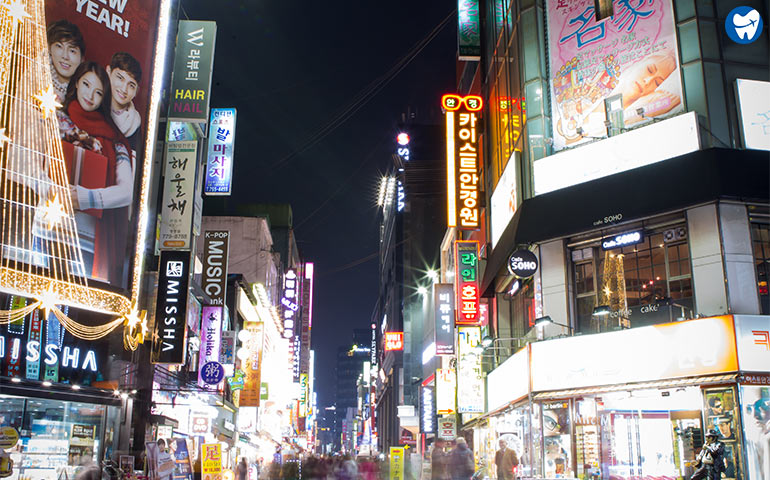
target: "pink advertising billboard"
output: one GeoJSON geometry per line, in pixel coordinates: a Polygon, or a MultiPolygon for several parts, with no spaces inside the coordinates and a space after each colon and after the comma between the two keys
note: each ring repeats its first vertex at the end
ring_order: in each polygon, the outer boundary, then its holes
{"type": "Polygon", "coordinates": [[[671,0],[613,0],[611,14],[598,21],[593,0],[547,0],[549,41],[550,83],[552,101],[554,149],[558,150],[607,135],[609,124],[614,134],[621,133],[623,128],[658,117],[671,115],[684,110],[679,60],[671,0]]]}

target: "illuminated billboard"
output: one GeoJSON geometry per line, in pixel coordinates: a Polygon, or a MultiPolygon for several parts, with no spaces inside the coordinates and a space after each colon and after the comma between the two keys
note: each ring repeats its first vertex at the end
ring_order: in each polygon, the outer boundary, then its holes
{"type": "Polygon", "coordinates": [[[613,11],[603,21],[597,21],[594,0],[547,0],[548,42],[551,76],[550,80],[553,121],[553,148],[557,150],[583,143],[608,134],[608,127],[619,133],[624,128],[650,119],[678,113],[684,109],[672,0],[651,0],[634,2],[616,1],[611,4],[613,11]]]}
{"type": "Polygon", "coordinates": [[[483,106],[482,97],[448,94],[442,97],[442,107],[445,112],[447,157],[447,226],[466,230],[478,230],[480,225],[480,194],[481,186],[479,174],[481,164],[479,139],[480,129],[480,112],[483,106]]]}
{"type": "Polygon", "coordinates": [[[197,163],[197,141],[187,141],[183,142],[167,142],[162,202],[161,207],[161,219],[159,237],[160,249],[179,249],[190,250],[192,243],[193,207],[193,199],[195,195],[195,186],[197,163]]]}
{"type": "Polygon", "coordinates": [[[744,79],[736,79],[735,88],[740,120],[739,122],[741,129],[744,146],[748,149],[770,150],[770,105],[767,104],[770,97],[770,82],[744,79]]]}
{"type": "Polygon", "coordinates": [[[403,340],[403,332],[385,332],[385,351],[399,351],[403,350],[404,345],[403,340]]]}
{"type": "Polygon", "coordinates": [[[204,183],[204,194],[209,195],[227,195],[231,194],[237,112],[235,108],[212,108],[209,129],[207,162],[204,183]]]}
{"type": "Polygon", "coordinates": [[[462,61],[479,61],[481,54],[481,37],[480,8],[478,0],[458,0],[457,14],[458,16],[458,58],[462,61]]]}
{"type": "Polygon", "coordinates": [[[454,355],[455,351],[454,325],[455,323],[455,309],[453,284],[434,284],[435,316],[435,355],[454,355]]]}
{"type": "Polygon", "coordinates": [[[477,325],[481,322],[480,309],[480,291],[478,275],[478,255],[479,243],[475,241],[458,241],[455,244],[456,313],[456,324],[461,325],[477,325]]]}
{"type": "Polygon", "coordinates": [[[215,22],[192,20],[180,20],[178,25],[177,40],[175,52],[168,117],[177,120],[204,123],[208,120],[209,110],[209,101],[217,26],[215,22]]]}
{"type": "Polygon", "coordinates": [[[491,196],[490,220],[491,242],[492,247],[494,248],[513,216],[518,206],[519,199],[518,188],[518,165],[519,153],[515,152],[509,159],[505,168],[491,196]]]}
{"type": "Polygon", "coordinates": [[[458,327],[458,348],[457,371],[458,378],[462,379],[457,386],[457,404],[459,413],[480,413],[484,411],[485,404],[484,387],[484,380],[482,370],[482,361],[481,354],[477,352],[476,347],[481,343],[481,327],[458,327]]]}
{"type": "Polygon", "coordinates": [[[455,369],[437,369],[435,374],[436,396],[436,413],[439,415],[454,415],[456,412],[456,391],[457,377],[455,369]]]}
{"type": "Polygon", "coordinates": [[[10,68],[0,71],[4,94],[0,101],[0,144],[4,157],[0,198],[2,205],[0,243],[3,260],[0,288],[38,299],[45,292],[57,302],[114,315],[127,315],[138,296],[142,268],[132,269],[143,260],[147,207],[162,71],[162,57],[167,28],[169,1],[136,0],[131,2],[92,3],[85,9],[82,0],[45,1],[45,12],[29,7],[19,18],[4,17],[5,40],[0,45],[2,56],[17,67],[15,75],[10,68]],[[88,98],[79,91],[86,78],[102,93],[98,98],[88,98]],[[90,281],[109,286],[109,291],[95,289],[90,281]]]}

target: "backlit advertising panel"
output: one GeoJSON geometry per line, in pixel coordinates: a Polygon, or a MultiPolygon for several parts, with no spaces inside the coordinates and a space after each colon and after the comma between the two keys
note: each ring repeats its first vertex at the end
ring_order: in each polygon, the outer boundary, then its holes
{"type": "Polygon", "coordinates": [[[224,313],[224,308],[220,306],[205,305],[202,309],[201,344],[199,354],[199,374],[198,385],[202,388],[211,388],[200,377],[200,372],[205,364],[209,362],[218,362],[220,354],[222,325],[224,313]]]}
{"type": "MultiPolygon", "coordinates": [[[[35,269],[42,276],[58,278],[73,275],[108,284],[111,291],[128,294],[133,283],[138,288],[140,271],[132,275],[134,264],[143,251],[147,193],[154,146],[162,68],[156,69],[155,55],[164,52],[163,44],[168,23],[168,1],[146,0],[103,2],[76,0],[45,1],[45,23],[35,33],[26,25],[21,34],[40,38],[40,51],[15,51],[14,55],[26,55],[25,63],[18,63],[18,80],[9,81],[8,89],[0,100],[0,128],[8,139],[4,146],[3,186],[0,190],[3,231],[0,235],[2,255],[12,263],[26,264],[23,270],[35,269]],[[93,101],[80,94],[85,77],[103,94],[93,101]],[[50,142],[50,135],[43,135],[52,117],[62,142],[50,142]],[[52,226],[50,212],[65,215],[57,227],[52,226]],[[44,157],[59,160],[55,169],[44,157]],[[6,122],[15,117],[21,129],[6,122]],[[32,63],[44,58],[40,69],[32,63]]],[[[28,18],[21,23],[28,24],[41,13],[27,8],[28,18]]],[[[37,45],[32,37],[26,47],[37,45]]]]}
{"type": "Polygon", "coordinates": [[[244,387],[240,394],[240,406],[255,407],[260,406],[261,390],[261,365],[263,346],[264,329],[263,324],[255,322],[245,322],[244,327],[250,334],[247,341],[242,346],[248,350],[249,354],[245,360],[241,360],[240,364],[240,368],[245,374],[244,387]]]}
{"type": "Polygon", "coordinates": [[[632,2],[620,0],[612,1],[613,13],[601,21],[596,21],[595,0],[547,0],[548,42],[551,77],[554,149],[559,150],[607,135],[606,120],[617,130],[656,118],[681,112],[684,108],[672,0],[652,0],[632,2]]]}
{"type": "Polygon", "coordinates": [[[477,327],[458,327],[458,348],[457,373],[460,380],[457,386],[457,404],[459,413],[482,413],[485,407],[484,384],[481,355],[474,350],[481,343],[481,329],[477,327]]]}
{"type": "Polygon", "coordinates": [[[403,332],[385,332],[385,351],[402,351],[404,347],[403,332]]]}
{"type": "Polygon", "coordinates": [[[480,225],[480,194],[481,186],[479,174],[481,162],[479,141],[480,137],[480,112],[483,107],[482,98],[477,96],[462,97],[453,93],[442,96],[442,108],[445,112],[447,159],[447,226],[465,230],[478,230],[480,225]]]}
{"type": "Polygon", "coordinates": [[[230,231],[212,231],[206,230],[204,234],[203,261],[203,268],[201,280],[201,286],[204,292],[209,296],[211,304],[221,306],[225,305],[230,231]]]}
{"type": "Polygon", "coordinates": [[[170,364],[184,364],[186,359],[186,347],[188,290],[191,253],[186,251],[162,251],[160,257],[158,277],[158,288],[151,357],[153,363],[170,364]]]}
{"type": "Polygon", "coordinates": [[[454,330],[455,307],[454,298],[454,289],[452,284],[434,284],[434,296],[435,306],[434,310],[435,318],[435,355],[454,355],[455,351],[454,330]]]}
{"type": "Polygon", "coordinates": [[[166,142],[166,152],[163,193],[161,209],[160,242],[160,249],[183,249],[188,251],[191,247],[196,174],[197,164],[197,141],[188,141],[186,142],[166,142]]]}
{"type": "Polygon", "coordinates": [[[455,254],[456,304],[456,324],[461,325],[478,325],[480,321],[480,296],[478,274],[478,251],[479,245],[477,241],[459,241],[455,241],[455,254]]]}
{"type": "Polygon", "coordinates": [[[518,192],[518,164],[519,152],[514,152],[511,156],[492,194],[491,199],[490,219],[491,241],[493,249],[512,218],[517,208],[519,199],[518,192]]]}
{"type": "Polygon", "coordinates": [[[231,194],[237,112],[235,108],[212,108],[209,126],[208,151],[206,170],[206,175],[204,181],[204,194],[209,195],[227,195],[231,194]]]}
{"type": "Polygon", "coordinates": [[[420,423],[420,429],[422,433],[433,434],[437,431],[437,419],[435,407],[435,388],[431,385],[425,385],[421,387],[420,423]]]}
{"type": "Polygon", "coordinates": [[[481,33],[479,4],[479,0],[458,0],[457,14],[458,16],[458,48],[459,60],[464,61],[479,61],[481,53],[481,33]]]}
{"type": "Polygon", "coordinates": [[[454,415],[456,412],[456,393],[457,375],[455,369],[437,369],[435,374],[436,396],[436,407],[438,415],[454,415]]]}
{"type": "Polygon", "coordinates": [[[180,20],[178,26],[171,90],[168,117],[180,121],[204,123],[208,120],[209,112],[209,100],[217,27],[214,21],[180,20]]]}
{"type": "Polygon", "coordinates": [[[737,104],[740,118],[739,122],[741,129],[744,146],[748,149],[770,150],[770,99],[770,82],[744,79],[736,79],[735,87],[737,104]]]}

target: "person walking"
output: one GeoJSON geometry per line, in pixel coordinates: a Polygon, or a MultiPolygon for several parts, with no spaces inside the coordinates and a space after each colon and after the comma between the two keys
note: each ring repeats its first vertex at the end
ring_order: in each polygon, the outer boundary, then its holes
{"type": "Polygon", "coordinates": [[[473,453],[467,445],[465,438],[461,437],[457,437],[456,441],[456,445],[450,454],[448,465],[451,476],[451,480],[469,480],[475,471],[475,467],[473,453]]]}
{"type": "Polygon", "coordinates": [[[237,466],[236,474],[237,476],[237,480],[248,480],[249,468],[245,457],[241,457],[241,461],[237,466]]]}
{"type": "Polygon", "coordinates": [[[431,451],[431,480],[448,480],[449,478],[447,470],[448,455],[444,452],[444,446],[445,444],[443,440],[436,440],[431,451]]]}
{"type": "Polygon", "coordinates": [[[719,441],[720,433],[714,429],[709,429],[705,435],[706,441],[697,457],[695,462],[696,470],[690,478],[690,480],[721,480],[721,473],[725,469],[724,459],[724,443],[719,441]]]}
{"type": "Polygon", "coordinates": [[[496,453],[495,458],[495,462],[498,480],[514,480],[514,470],[519,462],[515,451],[509,448],[506,441],[502,437],[499,441],[500,448],[496,453]]]}

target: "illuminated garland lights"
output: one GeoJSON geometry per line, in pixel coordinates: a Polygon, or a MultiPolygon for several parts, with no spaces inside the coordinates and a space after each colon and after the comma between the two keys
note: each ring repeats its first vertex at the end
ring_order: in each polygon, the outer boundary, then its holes
{"type": "MultiPolygon", "coordinates": [[[[30,305],[15,310],[0,310],[0,326],[16,322],[38,309],[52,313],[70,334],[84,340],[94,340],[105,337],[123,324],[125,349],[135,350],[143,341],[147,332],[146,320],[137,316],[135,304],[123,296],[88,286],[72,203],[69,194],[67,174],[55,110],[61,107],[55,96],[49,65],[43,0],[5,0],[0,3],[0,174],[0,217],[2,221],[0,236],[0,289],[11,294],[32,298],[30,305]],[[70,318],[60,309],[61,304],[118,317],[104,324],[95,326],[85,325],[70,318]]],[[[132,293],[137,293],[136,276],[132,293]]]]}

